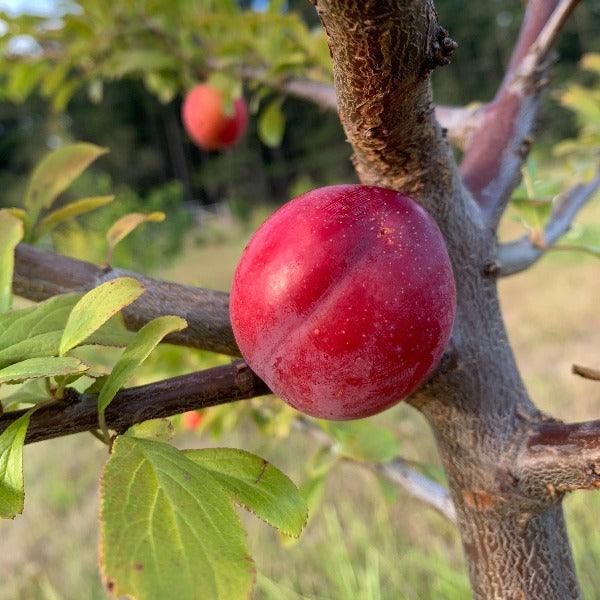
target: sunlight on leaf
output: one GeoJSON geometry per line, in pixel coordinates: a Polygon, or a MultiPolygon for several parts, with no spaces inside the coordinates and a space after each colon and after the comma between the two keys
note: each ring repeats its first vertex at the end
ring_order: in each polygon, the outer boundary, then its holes
{"type": "Polygon", "coordinates": [[[67,204],[45,216],[39,223],[34,232],[35,239],[41,238],[62,222],[80,215],[84,214],[111,203],[114,199],[114,195],[104,195],[106,196],[89,197],[67,204]]]}
{"type": "Polygon", "coordinates": [[[136,333],[134,338],[125,350],[113,368],[98,397],[98,411],[102,415],[120,388],[124,386],[136,370],[144,361],[163,338],[170,333],[187,328],[187,322],[182,318],[175,316],[163,316],[155,319],[146,324],[136,333]]]}
{"type": "Polygon", "coordinates": [[[307,508],[297,488],[288,477],[264,459],[243,450],[228,448],[213,448],[200,450],[184,450],[185,456],[203,468],[208,470],[234,500],[283,533],[293,537],[299,536],[307,520],[307,508]]]}
{"type": "Polygon", "coordinates": [[[23,446],[31,414],[30,410],[8,426],[0,436],[0,518],[13,518],[23,511],[24,503],[23,456],[23,446]]]}
{"type": "Polygon", "coordinates": [[[122,240],[139,226],[145,223],[152,222],[162,222],[165,218],[165,213],[158,211],[147,214],[139,213],[130,213],[117,220],[109,229],[106,236],[108,247],[106,262],[110,264],[115,247],[122,240]]]}
{"type": "Polygon", "coordinates": [[[89,369],[89,366],[78,359],[74,357],[44,357],[42,358],[30,358],[11,365],[0,370],[0,383],[18,383],[30,379],[34,379],[42,377],[59,376],[81,373],[89,369]]]}
{"type": "Polygon", "coordinates": [[[61,147],[49,154],[41,161],[32,174],[25,196],[24,204],[30,214],[31,222],[35,223],[40,212],[44,208],[49,208],[60,194],[69,187],[80,174],[96,159],[107,152],[107,149],[88,143],[78,143],[61,147]]]}
{"type": "Polygon", "coordinates": [[[102,326],[109,319],[123,308],[135,301],[144,291],[142,285],[133,278],[124,277],[109,281],[93,289],[84,295],[76,304],[70,314],[61,339],[59,352],[62,356],[71,349],[84,341],[102,326]]]}
{"type": "Polygon", "coordinates": [[[24,230],[22,221],[6,210],[0,210],[0,313],[4,312],[10,309],[12,302],[12,289],[14,262],[14,249],[23,237],[24,230]]]}
{"type": "Polygon", "coordinates": [[[260,139],[266,145],[270,147],[275,147],[279,146],[283,138],[285,127],[285,117],[282,110],[283,98],[277,98],[264,108],[259,117],[258,124],[258,131],[260,139]]]}

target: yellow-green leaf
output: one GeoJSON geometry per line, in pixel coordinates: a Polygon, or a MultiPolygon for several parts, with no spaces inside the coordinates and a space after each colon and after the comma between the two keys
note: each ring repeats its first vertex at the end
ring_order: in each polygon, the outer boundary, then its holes
{"type": "Polygon", "coordinates": [[[0,384],[5,383],[19,383],[31,379],[35,379],[43,377],[61,376],[85,372],[90,367],[75,357],[42,357],[40,358],[30,358],[13,364],[0,370],[0,384]]]}
{"type": "Polygon", "coordinates": [[[41,237],[46,234],[63,221],[84,214],[111,203],[114,199],[114,195],[105,195],[107,196],[88,197],[68,204],[46,215],[38,224],[34,232],[36,239],[41,237]]]}
{"type": "Polygon", "coordinates": [[[47,155],[39,164],[34,171],[27,189],[24,204],[30,215],[31,222],[35,223],[40,212],[44,208],[49,208],[60,194],[71,185],[76,178],[96,159],[107,152],[107,149],[88,143],[78,143],[61,147],[47,155]]]}
{"type": "Polygon", "coordinates": [[[581,65],[583,69],[594,71],[600,75],[600,53],[588,53],[583,56],[581,60],[581,65]]]}
{"type": "Polygon", "coordinates": [[[23,457],[23,446],[31,414],[30,410],[28,412],[9,425],[0,436],[0,518],[13,518],[22,512],[24,504],[23,457]]]}
{"type": "Polygon", "coordinates": [[[277,98],[268,105],[261,113],[258,122],[258,130],[259,136],[265,145],[272,147],[278,147],[282,140],[285,128],[285,117],[282,110],[283,98],[277,98]]]}
{"type": "Polygon", "coordinates": [[[158,211],[146,214],[136,212],[125,215],[116,221],[109,229],[106,235],[108,246],[107,259],[107,263],[111,262],[114,249],[116,245],[140,225],[149,222],[162,222],[165,218],[165,213],[158,211]]]}
{"type": "Polygon", "coordinates": [[[228,496],[209,473],[172,446],[161,442],[146,440],[124,435],[117,438],[101,479],[100,527],[101,531],[100,557],[103,579],[114,596],[125,596],[141,600],[163,600],[170,598],[181,600],[247,600],[250,596],[253,577],[253,562],[248,554],[243,529],[228,496]]]}
{"type": "Polygon", "coordinates": [[[67,321],[60,343],[59,354],[63,355],[71,349],[83,342],[103,325],[109,319],[123,308],[135,301],[144,291],[142,285],[137,280],[127,277],[123,277],[106,282],[87,293],[79,300],[72,310],[67,321]]]}
{"type": "Polygon", "coordinates": [[[162,316],[151,321],[142,327],[135,335],[134,339],[125,350],[113,368],[98,397],[98,411],[102,415],[120,388],[124,386],[136,370],[165,336],[170,333],[184,329],[188,325],[185,320],[176,316],[162,316]]]}
{"type": "Polygon", "coordinates": [[[200,450],[189,450],[184,452],[185,456],[203,468],[208,470],[234,500],[286,535],[294,537],[299,536],[307,520],[307,507],[294,483],[284,474],[263,458],[242,450],[229,448],[211,448],[200,450]]]}
{"type": "Polygon", "coordinates": [[[4,312],[10,309],[12,301],[12,284],[14,265],[14,250],[16,246],[23,237],[24,230],[22,221],[6,210],[0,210],[0,313],[4,312]]]}

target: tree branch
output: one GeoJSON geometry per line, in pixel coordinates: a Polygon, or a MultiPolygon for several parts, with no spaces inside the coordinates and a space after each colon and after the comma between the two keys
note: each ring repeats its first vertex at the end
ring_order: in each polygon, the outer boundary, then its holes
{"type": "Polygon", "coordinates": [[[21,243],[16,250],[13,289],[16,294],[35,301],[40,301],[61,293],[89,290],[106,281],[123,276],[133,277],[141,282],[146,292],[135,302],[123,310],[126,326],[132,330],[137,330],[155,317],[163,315],[176,315],[186,319],[189,325],[185,330],[168,335],[164,340],[174,344],[200,348],[233,356],[240,356],[229,321],[228,294],[221,292],[161,281],[116,268],[103,269],[91,263],[39,250],[21,243]]]}
{"type": "Polygon", "coordinates": [[[522,271],[528,268],[543,256],[546,251],[554,246],[559,239],[569,230],[574,219],[582,208],[592,199],[600,188],[600,169],[595,177],[589,182],[585,184],[578,184],[563,194],[557,199],[550,217],[541,236],[526,235],[512,242],[500,244],[498,251],[498,268],[496,272],[498,276],[508,276],[522,271]]]}
{"type": "Polygon", "coordinates": [[[495,98],[487,107],[481,119],[479,128],[475,131],[460,168],[463,180],[480,205],[490,226],[495,229],[513,191],[520,180],[520,170],[532,144],[531,135],[540,105],[540,92],[545,83],[550,50],[566,20],[577,4],[577,0],[532,0],[528,3],[518,41],[505,76],[495,98]]]}
{"type": "Polygon", "coordinates": [[[592,368],[574,364],[572,367],[572,372],[577,375],[583,378],[595,381],[600,381],[600,370],[592,368]]]}
{"type": "Polygon", "coordinates": [[[370,465],[371,469],[402,488],[413,497],[431,506],[453,523],[457,522],[456,511],[447,489],[419,472],[411,468],[406,461],[398,457],[388,463],[379,463],[370,465]]]}
{"type": "MultiPolygon", "coordinates": [[[[290,77],[268,78],[265,69],[243,65],[239,67],[238,72],[243,79],[254,81],[263,81],[266,85],[290,95],[315,104],[322,109],[337,112],[337,103],[335,89],[333,85],[309,79],[290,77]]],[[[483,106],[456,107],[442,106],[435,106],[435,115],[441,127],[446,130],[449,141],[458,148],[466,148],[472,134],[477,128],[483,114],[483,106]]],[[[217,64],[209,62],[215,68],[217,64]]]]}
{"type": "Polygon", "coordinates": [[[600,420],[588,422],[567,424],[561,423],[540,423],[527,439],[517,463],[516,474],[519,480],[519,486],[531,492],[538,488],[541,493],[551,496],[580,489],[593,489],[600,488],[600,420]]]}
{"type": "Polygon", "coordinates": [[[435,106],[435,116],[440,125],[446,132],[447,137],[451,144],[456,147],[464,150],[468,147],[473,134],[478,128],[482,120],[486,106],[480,105],[461,107],[454,107],[439,105],[435,106]]]}
{"type": "MultiPolygon", "coordinates": [[[[389,462],[383,463],[372,463],[357,461],[352,461],[383,477],[392,483],[402,488],[412,497],[432,507],[452,522],[456,524],[456,514],[454,506],[447,489],[414,469],[400,456],[389,462]]],[[[298,416],[294,422],[294,426],[298,429],[306,432],[322,444],[331,448],[333,442],[329,435],[318,426],[304,416],[298,416]]]]}
{"type": "MultiPolygon", "coordinates": [[[[159,382],[120,390],[106,411],[106,420],[109,428],[121,433],[133,425],[147,420],[166,417],[188,411],[237,401],[271,393],[267,386],[242,361],[164,380],[159,382]]],[[[97,394],[78,394],[71,389],[64,400],[39,409],[32,414],[26,438],[26,444],[92,430],[98,428],[97,394]]],[[[0,433],[26,411],[21,410],[6,413],[0,417],[0,433]]]]}

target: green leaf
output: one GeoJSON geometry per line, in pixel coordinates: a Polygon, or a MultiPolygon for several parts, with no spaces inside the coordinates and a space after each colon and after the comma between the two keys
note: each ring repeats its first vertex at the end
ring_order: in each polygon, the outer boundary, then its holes
{"type": "Polygon", "coordinates": [[[154,319],[145,325],[138,331],[133,340],[123,353],[113,368],[99,395],[98,402],[98,410],[102,415],[120,388],[124,386],[136,370],[165,336],[175,331],[179,331],[187,327],[187,322],[182,318],[175,316],[163,316],[154,319]]]}
{"type": "Polygon", "coordinates": [[[29,358],[51,356],[58,354],[58,350],[62,334],[60,331],[54,331],[30,337],[14,344],[0,351],[0,366],[5,366],[9,364],[29,358]]]}
{"type": "Polygon", "coordinates": [[[338,444],[337,450],[339,454],[356,460],[380,462],[389,461],[399,454],[400,444],[391,431],[380,426],[369,420],[358,420],[349,422],[320,422],[321,426],[332,435],[338,444]]]}
{"type": "MultiPolygon", "coordinates": [[[[29,358],[57,355],[64,329],[72,309],[83,296],[78,292],[56,296],[36,306],[0,315],[0,367],[29,358]]],[[[125,346],[133,339],[134,334],[126,330],[121,315],[117,314],[81,343],[87,345],[99,345],[120,347],[125,346]]]]}
{"type": "Polygon", "coordinates": [[[64,111],[76,91],[81,86],[81,81],[78,79],[72,79],[63,83],[54,96],[52,100],[52,110],[56,113],[60,113],[64,111]]]}
{"type": "Polygon", "coordinates": [[[124,347],[131,343],[135,336],[134,332],[130,331],[126,328],[121,314],[116,314],[111,318],[95,332],[82,343],[82,345],[96,345],[118,347],[124,347]]]}
{"type": "Polygon", "coordinates": [[[253,564],[246,547],[245,537],[237,515],[222,487],[205,470],[168,444],[125,436],[117,438],[100,482],[101,500],[101,561],[103,577],[108,588],[116,596],[129,596],[138,600],[163,600],[170,597],[179,600],[230,600],[247,599],[250,595],[253,577],[253,564]]]}
{"type": "Polygon", "coordinates": [[[86,293],[76,304],[70,314],[60,341],[59,354],[63,355],[71,349],[80,344],[95,332],[111,317],[134,301],[142,294],[144,290],[141,284],[133,278],[123,277],[106,282],[86,293]]]}
{"type": "Polygon", "coordinates": [[[30,358],[11,365],[0,370],[0,383],[18,383],[26,380],[39,378],[63,375],[68,375],[76,373],[82,373],[90,367],[75,357],[44,357],[42,358],[30,358]]]}
{"type": "Polygon", "coordinates": [[[125,215],[116,221],[109,229],[106,235],[108,246],[107,259],[106,263],[110,264],[114,250],[117,244],[139,226],[144,223],[151,222],[162,222],[165,218],[165,213],[158,211],[146,214],[136,212],[125,215]]]}
{"type": "Polygon", "coordinates": [[[5,410],[9,410],[21,404],[36,404],[51,399],[44,379],[43,378],[29,380],[17,386],[14,386],[15,390],[2,400],[2,405],[5,410]]]}
{"type": "Polygon", "coordinates": [[[8,426],[0,436],[0,518],[13,518],[23,511],[24,503],[23,458],[23,447],[31,413],[30,410],[8,426]]]}
{"type": "Polygon", "coordinates": [[[8,81],[6,87],[6,92],[10,99],[17,102],[23,102],[31,93],[40,80],[46,68],[45,64],[41,62],[31,62],[27,61],[18,63],[8,70],[8,81]]]}
{"type": "Polygon", "coordinates": [[[177,67],[177,60],[172,54],[168,54],[157,49],[139,49],[129,48],[125,51],[116,51],[111,58],[111,64],[109,67],[115,77],[119,78],[133,72],[148,71],[154,72],[177,67]]]}
{"type": "Polygon", "coordinates": [[[222,71],[214,71],[210,76],[208,80],[208,84],[220,91],[222,95],[223,107],[224,113],[230,116],[234,114],[234,100],[242,96],[242,84],[240,79],[222,71]]]}
{"type": "Polygon", "coordinates": [[[277,98],[270,103],[261,113],[258,122],[258,130],[259,136],[264,144],[271,147],[275,147],[279,146],[282,140],[285,128],[285,118],[282,109],[283,98],[277,98]]]}
{"type": "Polygon", "coordinates": [[[81,294],[71,293],[53,297],[33,307],[18,311],[14,311],[4,330],[0,334],[0,349],[4,349],[24,340],[32,338],[38,335],[63,330],[71,311],[81,297],[81,294]]]}
{"type": "Polygon", "coordinates": [[[151,439],[161,441],[167,442],[171,440],[175,434],[175,429],[171,420],[164,418],[157,419],[151,419],[135,425],[127,430],[127,435],[139,438],[151,439]]]}
{"type": "Polygon", "coordinates": [[[31,222],[35,223],[40,212],[44,208],[49,208],[60,194],[69,187],[78,176],[96,159],[107,152],[107,149],[88,143],[78,143],[66,146],[53,151],[44,158],[35,169],[29,183],[25,196],[24,204],[30,214],[31,222]]]}
{"type": "Polygon", "coordinates": [[[112,202],[115,195],[100,196],[85,198],[68,204],[46,215],[39,223],[34,232],[35,239],[38,239],[49,232],[60,223],[65,220],[87,213],[112,202]]]}
{"type": "Polygon", "coordinates": [[[24,228],[21,220],[6,210],[0,210],[0,313],[4,312],[10,309],[12,302],[12,286],[14,263],[14,249],[23,237],[24,228]]]}
{"type": "Polygon", "coordinates": [[[200,450],[188,450],[184,452],[187,458],[211,472],[213,476],[235,500],[269,524],[287,535],[294,537],[299,536],[307,520],[307,508],[297,488],[288,477],[264,459],[243,450],[227,448],[213,448],[200,450]]]}

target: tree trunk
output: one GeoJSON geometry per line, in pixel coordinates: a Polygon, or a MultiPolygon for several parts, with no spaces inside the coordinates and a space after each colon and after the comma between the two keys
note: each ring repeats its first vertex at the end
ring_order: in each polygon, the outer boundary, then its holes
{"type": "Polygon", "coordinates": [[[363,183],[396,189],[412,196],[433,215],[445,237],[454,268],[458,298],[457,316],[451,342],[439,369],[409,402],[423,413],[434,430],[455,506],[475,599],[571,599],[580,597],[562,512],[561,494],[549,494],[543,486],[524,486],[514,465],[530,429],[545,419],[530,402],[515,363],[502,321],[493,274],[496,257],[496,236],[460,178],[454,159],[433,111],[429,73],[436,65],[445,64],[456,45],[438,23],[432,2],[425,0],[385,0],[366,2],[359,0],[313,0],[328,37],[333,63],[339,113],[354,154],[355,167],[363,183]]]}

